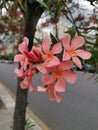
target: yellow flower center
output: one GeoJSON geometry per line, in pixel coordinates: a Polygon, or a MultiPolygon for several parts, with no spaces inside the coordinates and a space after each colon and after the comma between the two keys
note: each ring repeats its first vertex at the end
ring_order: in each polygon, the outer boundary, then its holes
{"type": "Polygon", "coordinates": [[[58,71],[55,72],[54,76],[57,78],[61,78],[62,76],[62,72],[58,70],[58,71]]]}
{"type": "Polygon", "coordinates": [[[67,52],[71,55],[69,56],[73,57],[76,56],[76,51],[72,49],[67,52]]]}
{"type": "Polygon", "coordinates": [[[54,56],[50,53],[49,53],[44,56],[45,60],[50,61],[52,58],[54,56]]]}

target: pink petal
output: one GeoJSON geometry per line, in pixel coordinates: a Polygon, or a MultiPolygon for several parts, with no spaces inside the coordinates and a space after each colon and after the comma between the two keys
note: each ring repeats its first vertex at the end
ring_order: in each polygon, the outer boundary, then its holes
{"type": "Polygon", "coordinates": [[[24,42],[28,45],[29,44],[29,40],[26,36],[25,38],[24,36],[23,41],[24,42]]]}
{"type": "Polygon", "coordinates": [[[38,59],[32,51],[32,53],[30,52],[24,52],[27,57],[29,61],[36,62],[38,59]]]}
{"type": "Polygon", "coordinates": [[[63,38],[61,39],[61,43],[62,42],[65,49],[68,50],[70,49],[70,40],[71,38],[69,34],[67,35],[63,38]]]}
{"type": "Polygon", "coordinates": [[[25,84],[24,84],[23,80],[20,84],[20,87],[23,89],[27,89],[29,87],[25,84]]]}
{"type": "Polygon", "coordinates": [[[19,62],[24,60],[25,59],[25,55],[20,54],[16,54],[18,55],[15,55],[14,60],[14,62],[19,62]]]}
{"type": "Polygon", "coordinates": [[[55,99],[56,101],[55,96],[53,92],[50,92],[50,94],[49,99],[53,101],[55,101],[55,99]]]}
{"type": "Polygon", "coordinates": [[[52,53],[55,54],[57,54],[61,52],[62,50],[62,48],[61,43],[57,43],[53,46],[52,51],[52,53]]]}
{"type": "Polygon", "coordinates": [[[53,73],[57,71],[57,66],[53,66],[51,67],[46,67],[48,72],[53,72],[53,73]]]}
{"type": "Polygon", "coordinates": [[[21,81],[20,85],[22,89],[26,89],[30,86],[29,85],[26,78],[25,79],[21,81]]]}
{"type": "Polygon", "coordinates": [[[28,45],[29,41],[27,37],[24,37],[23,41],[19,46],[19,52],[23,53],[24,51],[28,51],[28,45]]]}
{"type": "Polygon", "coordinates": [[[46,65],[48,64],[42,63],[44,64],[39,64],[38,63],[37,68],[41,73],[45,74],[47,72],[46,65]]]}
{"type": "Polygon", "coordinates": [[[78,57],[72,57],[73,62],[81,69],[82,69],[82,65],[81,62],[78,57]]]}
{"type": "Polygon", "coordinates": [[[49,52],[51,43],[50,41],[51,40],[47,38],[43,41],[42,46],[42,48],[45,53],[49,52]]]}
{"type": "Polygon", "coordinates": [[[33,46],[31,52],[32,53],[33,52],[34,53],[36,57],[41,59],[42,58],[41,45],[37,46],[33,46]]]}
{"type": "Polygon", "coordinates": [[[60,64],[60,60],[55,56],[53,56],[52,60],[49,61],[47,65],[47,67],[52,67],[60,64]]]}
{"type": "Polygon", "coordinates": [[[41,46],[42,45],[37,45],[39,46],[33,46],[31,50],[31,52],[34,51],[38,51],[36,52],[40,53],[42,49],[41,46]]]}
{"type": "Polygon", "coordinates": [[[41,60],[42,58],[41,51],[38,49],[34,49],[33,52],[37,58],[41,60]]]}
{"type": "Polygon", "coordinates": [[[89,59],[91,57],[91,53],[85,50],[77,50],[76,52],[78,56],[84,59],[89,59]]]}
{"type": "Polygon", "coordinates": [[[42,81],[44,85],[46,85],[50,84],[54,82],[55,78],[53,75],[45,74],[42,76],[42,81]]]}
{"type": "Polygon", "coordinates": [[[55,99],[58,103],[61,102],[63,98],[62,99],[62,95],[61,97],[56,91],[55,99]]]}
{"type": "Polygon", "coordinates": [[[24,69],[25,71],[27,69],[28,61],[28,59],[26,57],[24,61],[20,61],[21,65],[24,69]]]}
{"type": "Polygon", "coordinates": [[[40,86],[37,87],[37,88],[38,93],[39,92],[44,92],[48,89],[40,86]]]}
{"type": "Polygon", "coordinates": [[[34,86],[32,85],[32,81],[29,86],[30,90],[30,92],[34,90],[34,86]]]}
{"type": "Polygon", "coordinates": [[[64,78],[65,76],[66,81],[70,83],[71,84],[72,84],[76,81],[77,77],[76,73],[70,70],[69,71],[65,71],[63,74],[64,78]]]}
{"type": "Polygon", "coordinates": [[[21,88],[26,89],[29,87],[31,92],[32,91],[34,90],[34,86],[32,84],[32,79],[29,77],[30,78],[26,77],[25,77],[23,81],[20,83],[21,87],[21,88]]]}
{"type": "Polygon", "coordinates": [[[66,61],[70,59],[71,57],[68,52],[67,53],[65,49],[63,55],[63,61],[66,61]]]}
{"type": "Polygon", "coordinates": [[[82,46],[83,44],[84,46],[85,41],[83,37],[81,36],[76,36],[72,39],[71,43],[71,47],[72,49],[76,49],[82,46]]]}
{"type": "Polygon", "coordinates": [[[66,70],[70,69],[74,66],[73,65],[72,61],[64,61],[66,62],[61,62],[61,63],[58,68],[58,69],[63,71],[66,70]]]}
{"type": "Polygon", "coordinates": [[[59,103],[62,99],[62,98],[54,89],[54,92],[51,92],[50,95],[50,100],[54,100],[53,101],[55,100],[59,103]]]}
{"type": "Polygon", "coordinates": [[[62,79],[58,79],[55,85],[55,90],[59,92],[63,92],[66,91],[66,85],[64,80],[62,79]]]}
{"type": "Polygon", "coordinates": [[[14,72],[20,77],[23,75],[23,70],[18,68],[17,69],[16,67],[14,72]]]}

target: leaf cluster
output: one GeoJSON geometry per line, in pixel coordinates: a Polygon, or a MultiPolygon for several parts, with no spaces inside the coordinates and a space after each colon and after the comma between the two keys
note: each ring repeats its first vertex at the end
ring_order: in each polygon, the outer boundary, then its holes
{"type": "MultiPolygon", "coordinates": [[[[32,123],[29,119],[26,119],[25,124],[25,130],[30,130],[28,129],[32,130],[31,129],[33,130],[35,125],[36,124],[32,123]]],[[[12,122],[12,124],[10,126],[11,129],[14,130],[14,122],[12,122]]]]}

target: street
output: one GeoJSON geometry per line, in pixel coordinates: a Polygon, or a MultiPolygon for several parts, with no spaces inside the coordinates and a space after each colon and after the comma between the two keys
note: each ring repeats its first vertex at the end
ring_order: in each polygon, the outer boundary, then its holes
{"type": "MultiPolygon", "coordinates": [[[[78,74],[78,79],[74,85],[71,85],[67,84],[67,90],[66,92],[62,94],[63,98],[63,101],[59,103],[54,102],[50,101],[47,93],[38,93],[35,87],[35,91],[33,92],[29,92],[28,99],[29,106],[32,111],[52,130],[97,130],[98,128],[98,83],[95,83],[95,82],[94,78],[89,80],[87,79],[92,75],[90,74],[85,74],[81,72],[77,72],[78,74]]],[[[9,87],[9,88],[15,95],[16,91],[17,81],[15,78],[14,69],[17,64],[4,64],[0,63],[0,81],[9,87]]],[[[41,84],[40,75],[39,73],[33,80],[34,85],[36,86],[41,84]]]]}

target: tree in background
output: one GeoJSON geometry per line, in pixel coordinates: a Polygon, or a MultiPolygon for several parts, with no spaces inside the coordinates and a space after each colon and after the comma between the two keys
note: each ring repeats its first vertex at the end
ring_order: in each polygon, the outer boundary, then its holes
{"type": "MultiPolygon", "coordinates": [[[[29,43],[28,50],[30,51],[33,45],[34,37],[37,23],[41,16],[44,11],[48,11],[51,16],[51,19],[47,22],[51,23],[56,24],[58,23],[61,16],[65,16],[72,24],[73,26],[67,30],[69,31],[67,32],[71,33],[72,37],[77,33],[79,35],[81,35],[85,37],[85,39],[87,39],[86,36],[91,30],[95,30],[94,38],[97,39],[97,27],[89,26],[91,22],[97,25],[97,18],[96,16],[97,10],[96,6],[93,11],[94,11],[88,19],[88,21],[85,21],[85,17],[83,12],[83,14],[81,14],[81,10],[84,11],[80,6],[79,3],[75,3],[74,1],[70,0],[67,1],[63,0],[42,0],[44,1],[38,0],[18,0],[14,2],[15,1],[2,0],[0,4],[1,8],[7,7],[6,8],[7,12],[8,11],[6,15],[2,16],[2,9],[1,11],[0,20],[1,18],[0,25],[0,33],[5,32],[5,34],[9,33],[9,29],[11,33],[11,38],[14,34],[14,36],[18,33],[22,34],[28,38],[29,39],[29,43]],[[78,15],[76,16],[72,15],[77,9],[78,11],[78,15]],[[3,22],[3,23],[1,22],[2,20],[3,22]],[[4,22],[7,21],[6,23],[4,22]]],[[[14,130],[24,130],[25,122],[25,118],[27,102],[28,89],[21,89],[20,84],[20,83],[22,79],[18,79],[17,88],[16,103],[14,117],[14,130]]],[[[96,47],[97,47],[97,43],[93,45],[96,47]]],[[[20,64],[19,67],[21,67],[20,64]]]]}
{"type": "MultiPolygon", "coordinates": [[[[23,14],[21,12],[17,3],[10,2],[6,2],[6,6],[4,6],[4,2],[3,4],[1,0],[0,7],[1,7],[0,14],[0,35],[1,33],[0,38],[2,43],[5,49],[6,50],[9,45],[10,47],[11,43],[13,47],[12,50],[13,54],[11,55],[14,55],[17,51],[18,41],[20,41],[19,38],[20,40],[23,35],[24,31],[24,25],[23,14]],[[17,44],[15,42],[15,38],[17,41],[16,40],[17,44]]],[[[8,54],[7,54],[4,56],[3,54],[3,57],[5,57],[7,56],[8,58],[8,54]]]]}

